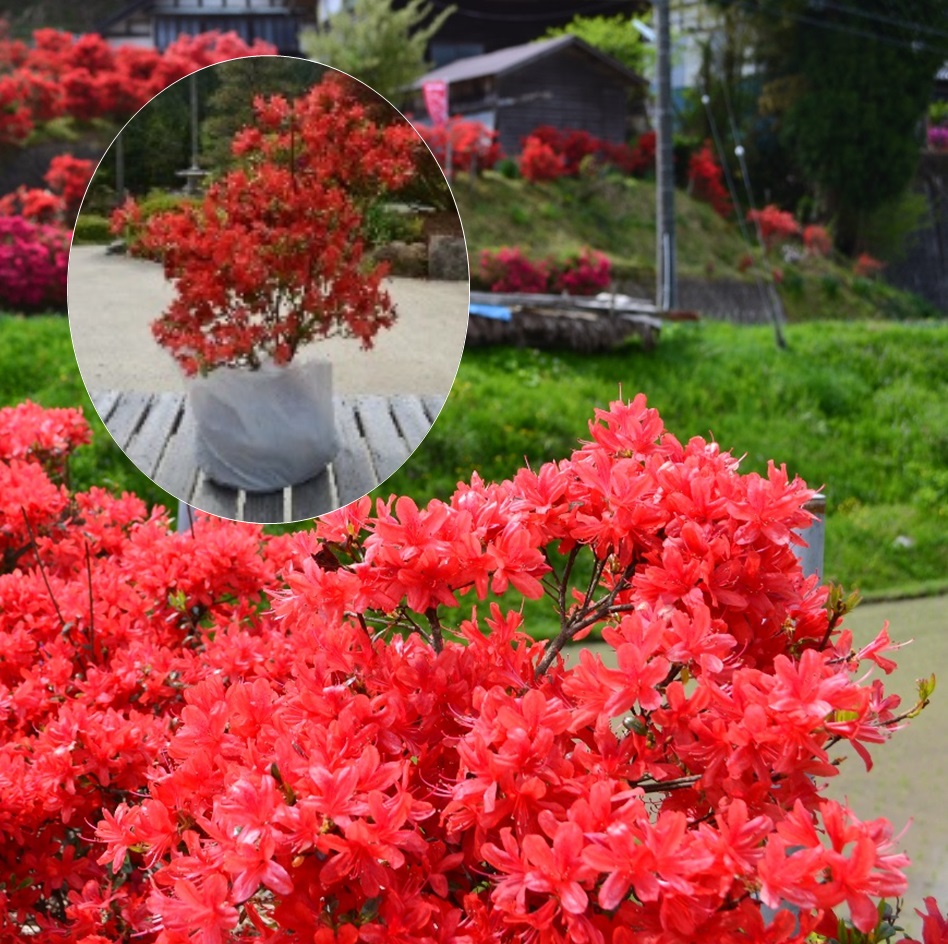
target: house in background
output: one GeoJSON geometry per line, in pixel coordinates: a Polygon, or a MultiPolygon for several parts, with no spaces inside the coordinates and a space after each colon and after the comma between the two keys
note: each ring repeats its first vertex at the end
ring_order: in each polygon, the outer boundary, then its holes
{"type": "Polygon", "coordinates": [[[620,63],[571,34],[555,38],[519,45],[455,61],[431,71],[413,84],[416,94],[413,110],[419,117],[426,113],[421,90],[425,82],[441,80],[447,84],[449,113],[480,121],[498,133],[498,139],[505,153],[519,153],[523,138],[540,125],[583,130],[608,141],[620,143],[628,136],[629,92],[647,85],[645,81],[620,63]]]}
{"type": "Polygon", "coordinates": [[[291,0],[134,0],[97,25],[97,31],[112,43],[143,45],[163,50],[182,34],[193,35],[209,31],[236,32],[247,44],[259,39],[274,44],[281,54],[299,55],[299,33],[301,25],[313,18],[314,3],[291,0]]]}
{"type": "MultiPolygon", "coordinates": [[[[575,0],[452,0],[433,0],[431,20],[449,5],[454,9],[428,44],[427,58],[437,68],[460,58],[467,58],[514,45],[519,45],[541,37],[550,28],[563,27],[577,15],[600,16],[640,16],[650,9],[650,0],[598,0],[584,9],[584,4],[575,0]]],[[[319,0],[317,18],[320,24],[336,13],[351,7],[354,0],[319,0]]],[[[408,0],[392,0],[392,8],[397,9],[405,6],[408,0]]]]}

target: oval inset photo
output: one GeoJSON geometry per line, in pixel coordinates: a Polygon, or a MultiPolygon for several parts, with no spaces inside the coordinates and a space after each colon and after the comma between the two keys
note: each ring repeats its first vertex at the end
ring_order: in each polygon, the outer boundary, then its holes
{"type": "Polygon", "coordinates": [[[425,437],[453,385],[466,337],[470,281],[461,223],[445,176],[419,135],[397,110],[363,83],[318,63],[288,57],[258,56],[212,65],[162,91],[125,126],[97,168],[77,221],[68,269],[68,314],[75,352],[84,383],[106,427],[131,460],[160,487],[199,510],[242,521],[281,522],[313,518],[357,499],[395,473],[425,437]]]}

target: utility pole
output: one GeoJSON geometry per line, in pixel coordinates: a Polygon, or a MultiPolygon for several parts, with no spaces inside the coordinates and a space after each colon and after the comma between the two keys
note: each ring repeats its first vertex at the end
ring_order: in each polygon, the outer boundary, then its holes
{"type": "Polygon", "coordinates": [[[656,168],[657,199],[656,230],[656,304],[659,311],[667,311],[678,307],[678,296],[675,233],[675,216],[671,84],[671,54],[669,0],[654,0],[657,49],[656,168]]]}

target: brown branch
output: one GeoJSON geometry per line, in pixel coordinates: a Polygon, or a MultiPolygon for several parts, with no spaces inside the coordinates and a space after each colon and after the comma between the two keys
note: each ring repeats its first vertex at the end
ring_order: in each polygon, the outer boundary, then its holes
{"type": "Polygon", "coordinates": [[[435,652],[440,653],[443,649],[442,627],[438,616],[436,607],[430,607],[425,611],[425,615],[428,620],[432,633],[432,644],[435,652]]]}
{"type": "Polygon", "coordinates": [[[24,508],[21,505],[21,510],[36,556],[42,578],[57,615],[60,621],[61,628],[65,628],[66,622],[62,614],[57,601],[52,591],[46,572],[45,566],[41,558],[34,531],[24,508]]]}

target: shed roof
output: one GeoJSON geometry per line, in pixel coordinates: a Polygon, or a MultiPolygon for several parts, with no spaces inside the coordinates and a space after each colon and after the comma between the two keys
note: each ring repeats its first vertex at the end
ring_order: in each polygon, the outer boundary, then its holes
{"type": "Polygon", "coordinates": [[[457,60],[435,69],[415,81],[411,87],[420,89],[426,81],[441,80],[452,83],[488,76],[501,75],[513,72],[537,60],[569,47],[575,47],[613,69],[629,82],[639,83],[645,81],[621,63],[574,35],[566,34],[552,38],[504,48],[493,52],[457,60]]]}

